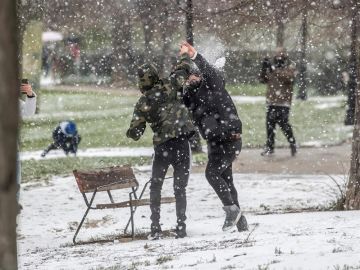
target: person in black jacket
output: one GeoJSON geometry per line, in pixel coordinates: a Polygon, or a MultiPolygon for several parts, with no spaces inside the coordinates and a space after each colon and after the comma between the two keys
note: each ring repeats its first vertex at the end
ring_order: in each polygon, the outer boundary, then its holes
{"type": "Polygon", "coordinates": [[[63,149],[63,150],[67,156],[70,152],[76,155],[78,147],[78,145],[80,142],[81,138],[79,134],[78,133],[77,128],[75,123],[71,121],[63,121],[55,128],[52,135],[53,139],[53,143],[52,143],[45,149],[41,155],[42,157],[46,156],[48,152],[54,149],[63,149]]]}
{"type": "Polygon", "coordinates": [[[223,208],[226,214],[223,230],[226,231],[237,225],[238,231],[243,231],[248,229],[246,219],[241,213],[236,189],[234,185],[232,171],[232,163],[239,154],[241,150],[242,143],[241,139],[242,125],[235,106],[230,96],[225,88],[225,81],[221,73],[212,66],[187,42],[183,42],[180,52],[187,53],[182,57],[190,57],[196,65],[199,70],[191,73],[184,89],[183,97],[184,103],[192,114],[193,120],[200,132],[203,138],[207,141],[208,149],[208,163],[206,169],[206,178],[217,194],[224,206],[223,208]]]}

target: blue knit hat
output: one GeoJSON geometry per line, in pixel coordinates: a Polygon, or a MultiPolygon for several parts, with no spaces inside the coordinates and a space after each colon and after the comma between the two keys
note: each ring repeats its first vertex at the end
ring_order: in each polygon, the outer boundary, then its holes
{"type": "Polygon", "coordinates": [[[60,125],[62,132],[66,135],[71,137],[76,135],[77,133],[77,129],[76,124],[72,121],[63,121],[65,122],[61,122],[60,125]]]}

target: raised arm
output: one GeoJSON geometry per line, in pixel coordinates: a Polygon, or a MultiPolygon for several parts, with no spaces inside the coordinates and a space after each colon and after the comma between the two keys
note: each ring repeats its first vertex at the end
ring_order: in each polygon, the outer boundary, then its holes
{"type": "Polygon", "coordinates": [[[188,54],[191,59],[196,65],[199,69],[203,77],[203,78],[209,86],[213,89],[215,89],[219,87],[224,87],[224,79],[221,73],[213,66],[209,63],[207,61],[202,55],[197,52],[193,46],[186,42],[182,44],[188,48],[188,54]]]}
{"type": "Polygon", "coordinates": [[[26,83],[27,84],[21,84],[20,89],[22,93],[26,94],[25,102],[21,103],[21,116],[23,117],[27,116],[31,116],[35,114],[36,108],[36,95],[32,88],[30,84],[26,83]]]}
{"type": "Polygon", "coordinates": [[[199,69],[203,77],[206,81],[210,83],[210,82],[223,83],[224,79],[220,72],[213,66],[207,62],[207,61],[201,54],[197,53],[195,56],[195,58],[192,58],[194,62],[199,69]]]}

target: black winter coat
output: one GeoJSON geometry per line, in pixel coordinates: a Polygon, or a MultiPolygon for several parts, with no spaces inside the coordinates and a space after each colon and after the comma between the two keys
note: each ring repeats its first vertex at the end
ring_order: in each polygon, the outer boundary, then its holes
{"type": "Polygon", "coordinates": [[[80,135],[78,134],[73,135],[75,136],[67,136],[67,135],[63,133],[60,126],[57,126],[54,130],[52,135],[53,137],[54,143],[56,147],[61,148],[67,153],[72,152],[72,153],[76,153],[77,152],[78,144],[80,143],[81,139],[80,135]]]}
{"type": "Polygon", "coordinates": [[[242,123],[237,113],[235,105],[225,87],[225,81],[221,73],[212,66],[199,53],[194,60],[202,75],[202,81],[199,87],[194,90],[184,90],[184,103],[189,109],[192,114],[193,119],[199,130],[203,138],[209,141],[224,141],[230,139],[231,134],[238,133],[242,134],[242,123]]]}

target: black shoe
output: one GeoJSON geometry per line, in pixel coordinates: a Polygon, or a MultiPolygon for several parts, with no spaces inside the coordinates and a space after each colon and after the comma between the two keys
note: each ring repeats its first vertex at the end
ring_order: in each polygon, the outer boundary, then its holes
{"type": "Polygon", "coordinates": [[[42,151],[41,157],[45,157],[47,153],[45,150],[43,153],[42,151]]]}
{"type": "Polygon", "coordinates": [[[224,206],[223,208],[226,214],[226,216],[224,224],[222,228],[223,231],[227,231],[234,227],[238,222],[241,216],[241,212],[239,207],[236,205],[235,204],[228,206],[224,206]]]}
{"type": "Polygon", "coordinates": [[[237,224],[236,225],[239,232],[247,231],[249,230],[248,226],[247,221],[244,215],[241,215],[241,216],[237,224]]]}
{"type": "Polygon", "coordinates": [[[163,236],[160,224],[156,223],[152,223],[151,226],[151,232],[148,236],[148,239],[151,240],[159,240],[163,236]]]}
{"type": "Polygon", "coordinates": [[[290,144],[291,154],[291,156],[295,157],[293,156],[295,156],[297,152],[297,148],[296,144],[290,144]]]}
{"type": "Polygon", "coordinates": [[[273,154],[274,152],[274,150],[268,147],[265,147],[262,153],[261,152],[261,156],[269,156],[273,154]]]}
{"type": "Polygon", "coordinates": [[[148,240],[158,240],[163,238],[163,233],[161,232],[152,232],[148,235],[147,239],[148,237],[148,240]]]}
{"type": "Polygon", "coordinates": [[[177,239],[186,237],[187,236],[186,229],[186,224],[184,223],[180,223],[182,224],[179,224],[176,228],[175,232],[176,234],[175,238],[177,239]]]}

